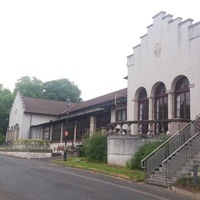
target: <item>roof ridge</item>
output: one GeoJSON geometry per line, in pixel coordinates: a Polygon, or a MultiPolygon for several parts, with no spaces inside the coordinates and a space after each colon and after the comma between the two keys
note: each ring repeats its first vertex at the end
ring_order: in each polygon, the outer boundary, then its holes
{"type": "Polygon", "coordinates": [[[48,99],[35,97],[31,97],[23,96],[23,98],[31,99],[35,99],[47,101],[56,102],[62,102],[62,103],[66,101],[61,101],[48,99]]]}
{"type": "MultiPolygon", "coordinates": [[[[66,106],[66,102],[62,101],[60,101],[45,99],[40,98],[28,97],[23,96],[22,101],[23,107],[25,108],[25,112],[32,113],[44,114],[57,115],[63,115],[63,113],[65,113],[66,106]]],[[[111,101],[115,100],[117,94],[118,95],[123,95],[124,97],[127,96],[127,88],[122,88],[124,89],[117,90],[101,96],[85,101],[84,101],[77,103],[73,103],[73,107],[71,107],[71,111],[75,112],[79,110],[91,108],[90,107],[96,106],[105,102],[111,101]]]]}

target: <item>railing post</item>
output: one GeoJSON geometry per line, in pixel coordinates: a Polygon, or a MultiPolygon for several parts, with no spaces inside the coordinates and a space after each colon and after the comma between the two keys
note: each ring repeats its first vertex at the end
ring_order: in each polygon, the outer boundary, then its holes
{"type": "Polygon", "coordinates": [[[168,141],[165,145],[165,160],[169,155],[170,153],[169,150],[170,152],[169,148],[169,144],[168,141]]]}
{"type": "Polygon", "coordinates": [[[147,135],[152,136],[153,136],[153,125],[154,124],[150,123],[148,125],[148,131],[147,135]]]}
{"type": "Polygon", "coordinates": [[[119,133],[122,134],[123,134],[123,128],[122,130],[123,124],[118,125],[120,126],[120,130],[119,133]]]}
{"type": "Polygon", "coordinates": [[[138,135],[142,134],[141,133],[142,126],[139,122],[138,124],[138,128],[137,132],[138,130],[138,135]]]}
{"type": "Polygon", "coordinates": [[[108,136],[109,135],[113,133],[113,126],[109,126],[108,130],[109,128],[108,132],[108,136]]]}
{"type": "Polygon", "coordinates": [[[164,123],[165,122],[161,123],[161,133],[164,133],[165,132],[164,123]]]}
{"type": "Polygon", "coordinates": [[[186,161],[190,161],[190,159],[192,155],[192,147],[191,143],[188,143],[188,146],[185,148],[187,148],[187,152],[186,150],[187,153],[186,157],[186,161]]]}
{"type": "Polygon", "coordinates": [[[116,134],[117,133],[116,129],[116,125],[114,125],[113,134],[116,134]]]}
{"type": "Polygon", "coordinates": [[[193,183],[195,187],[197,186],[198,182],[198,162],[199,161],[195,160],[193,162],[193,183]]]}
{"type": "Polygon", "coordinates": [[[145,180],[145,184],[146,183],[148,178],[147,169],[147,160],[145,160],[144,163],[144,174],[145,178],[144,176],[145,180]]]}
{"type": "Polygon", "coordinates": [[[170,163],[168,161],[164,164],[165,170],[166,174],[165,172],[166,176],[165,174],[166,177],[165,178],[165,185],[167,188],[168,184],[168,173],[169,167],[168,167],[170,163]]]}
{"type": "Polygon", "coordinates": [[[129,123],[127,123],[127,134],[130,135],[131,133],[131,127],[130,129],[131,124],[129,123]]]}

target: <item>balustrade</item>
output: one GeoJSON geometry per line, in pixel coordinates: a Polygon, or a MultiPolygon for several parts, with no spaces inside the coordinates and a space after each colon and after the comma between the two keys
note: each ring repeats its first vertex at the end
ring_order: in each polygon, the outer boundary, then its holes
{"type": "Polygon", "coordinates": [[[172,135],[182,128],[183,127],[188,123],[190,122],[190,120],[182,119],[169,119],[165,120],[161,120],[163,121],[157,120],[140,120],[128,121],[124,121],[114,122],[107,125],[108,131],[108,135],[118,135],[116,134],[123,135],[147,135],[154,136],[164,133],[172,135]]]}

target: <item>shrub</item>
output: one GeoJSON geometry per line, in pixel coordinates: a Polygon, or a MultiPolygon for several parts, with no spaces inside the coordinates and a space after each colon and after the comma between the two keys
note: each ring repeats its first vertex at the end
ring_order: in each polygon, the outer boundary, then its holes
{"type": "Polygon", "coordinates": [[[82,138],[83,144],[83,145],[80,149],[80,157],[86,157],[86,148],[89,138],[89,134],[85,134],[85,136],[84,134],[82,138]]]}
{"type": "Polygon", "coordinates": [[[129,169],[142,170],[141,165],[141,161],[155,149],[163,143],[163,139],[162,141],[149,142],[145,143],[141,146],[140,146],[136,152],[132,157],[131,159],[126,162],[126,167],[129,169]]]}
{"type": "Polygon", "coordinates": [[[89,138],[85,140],[84,145],[82,150],[83,150],[85,154],[89,161],[96,162],[107,162],[107,138],[106,136],[101,134],[101,132],[95,132],[97,133],[93,133],[93,135],[89,138]]]}
{"type": "Polygon", "coordinates": [[[26,139],[20,139],[22,140],[17,140],[13,141],[12,149],[13,148],[22,149],[26,148],[24,149],[49,149],[50,147],[50,141],[46,140],[42,140],[26,139]]]}
{"type": "Polygon", "coordinates": [[[193,189],[191,188],[198,190],[200,190],[200,177],[198,177],[197,182],[196,188],[194,185],[194,178],[192,176],[182,175],[184,176],[180,178],[175,185],[184,187],[189,189],[193,189]]]}
{"type": "Polygon", "coordinates": [[[0,145],[2,145],[5,141],[6,136],[2,134],[0,134],[0,145]]]}

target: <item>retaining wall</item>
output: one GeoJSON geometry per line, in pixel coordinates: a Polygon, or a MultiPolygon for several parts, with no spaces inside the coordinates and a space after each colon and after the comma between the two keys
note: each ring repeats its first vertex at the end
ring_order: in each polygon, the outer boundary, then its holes
{"type": "Polygon", "coordinates": [[[126,136],[122,135],[124,136],[109,136],[107,140],[107,149],[108,147],[107,156],[107,160],[108,164],[113,165],[120,166],[124,167],[126,165],[126,161],[128,161],[138,149],[138,148],[146,142],[151,142],[156,140],[154,139],[146,139],[134,136],[126,136]]]}
{"type": "Polygon", "coordinates": [[[18,149],[0,149],[0,155],[4,155],[9,156],[16,157],[29,159],[36,158],[44,158],[51,157],[52,155],[52,150],[34,150],[20,149],[22,150],[18,149]]]}

